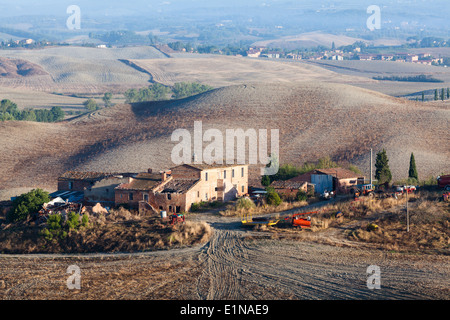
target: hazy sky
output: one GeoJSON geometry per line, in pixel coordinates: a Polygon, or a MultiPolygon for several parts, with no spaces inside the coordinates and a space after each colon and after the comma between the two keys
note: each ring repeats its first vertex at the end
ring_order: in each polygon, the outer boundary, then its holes
{"type": "Polygon", "coordinates": [[[336,0],[332,1],[326,0],[131,0],[127,1],[121,0],[17,0],[1,0],[0,5],[0,16],[33,15],[66,15],[65,11],[68,6],[73,4],[77,5],[83,9],[84,14],[93,15],[119,14],[126,15],[145,14],[159,12],[167,12],[183,10],[194,10],[200,8],[234,8],[237,10],[247,7],[275,8],[285,8],[300,7],[314,9],[319,9],[322,7],[334,7],[339,9],[343,9],[363,7],[373,4],[381,6],[395,6],[396,13],[401,13],[402,7],[411,9],[412,6],[419,11],[427,11],[429,8],[441,5],[439,11],[435,13],[441,16],[448,15],[449,11],[449,0],[336,0]]]}
{"type": "Polygon", "coordinates": [[[122,29],[129,29],[137,31],[151,25],[151,21],[157,21],[158,25],[185,26],[199,24],[215,24],[225,20],[232,20],[238,24],[254,22],[254,26],[278,26],[312,28],[333,30],[337,28],[344,29],[364,25],[368,16],[366,10],[369,5],[377,5],[381,8],[383,23],[392,28],[409,26],[416,31],[429,30],[440,31],[444,37],[450,34],[450,25],[447,20],[450,15],[450,0],[444,0],[127,0],[0,0],[0,26],[15,28],[49,28],[53,17],[55,26],[65,27],[64,19],[68,17],[67,8],[71,5],[78,5],[80,9],[86,28],[96,29],[97,27],[109,30],[122,29]],[[121,17],[121,24],[115,25],[117,17],[121,17]]]}

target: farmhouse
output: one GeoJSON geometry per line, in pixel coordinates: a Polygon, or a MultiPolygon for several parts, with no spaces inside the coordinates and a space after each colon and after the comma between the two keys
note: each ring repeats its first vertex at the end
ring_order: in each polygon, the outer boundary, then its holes
{"type": "Polygon", "coordinates": [[[147,173],[141,173],[130,179],[130,182],[121,184],[115,188],[115,205],[127,204],[131,207],[136,208],[144,208],[155,212],[164,211],[172,213],[186,212],[189,211],[193,203],[204,201],[227,201],[235,199],[237,197],[248,193],[248,165],[231,165],[183,164],[166,171],[162,171],[154,174],[150,168],[147,173]]]}
{"type": "Polygon", "coordinates": [[[274,188],[276,192],[282,195],[286,198],[295,198],[298,192],[298,191],[302,191],[306,193],[314,193],[314,185],[306,181],[302,181],[298,180],[296,181],[288,180],[282,181],[284,180],[278,180],[271,183],[270,186],[274,188]]]}
{"type": "Polygon", "coordinates": [[[291,182],[306,181],[313,184],[317,193],[322,193],[326,190],[327,191],[334,191],[337,193],[346,193],[350,192],[351,188],[356,185],[364,183],[365,177],[358,174],[350,170],[338,167],[336,168],[316,169],[288,180],[286,180],[291,182]]]}
{"type": "Polygon", "coordinates": [[[61,175],[58,179],[58,191],[77,191],[84,192],[85,188],[92,187],[95,183],[104,179],[110,177],[120,174],[115,173],[93,172],[84,172],[72,171],[68,171],[61,175]]]}
{"type": "Polygon", "coordinates": [[[62,197],[78,201],[82,200],[88,205],[95,205],[96,203],[100,203],[105,206],[113,205],[115,201],[114,190],[118,185],[129,180],[136,173],[115,173],[93,172],[88,172],[68,171],[58,178],[58,191],[52,194],[53,197],[62,197]]]}

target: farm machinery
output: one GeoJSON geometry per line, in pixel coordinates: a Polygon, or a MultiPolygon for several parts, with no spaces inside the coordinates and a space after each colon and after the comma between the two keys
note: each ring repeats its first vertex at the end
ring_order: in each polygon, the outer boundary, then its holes
{"type": "Polygon", "coordinates": [[[182,214],[173,214],[169,216],[169,221],[171,225],[174,225],[180,223],[185,223],[185,216],[182,214]]]}
{"type": "Polygon", "coordinates": [[[362,185],[357,185],[352,188],[351,191],[355,198],[355,199],[360,197],[361,196],[365,196],[374,197],[375,195],[375,188],[373,184],[364,184],[362,185]]]}
{"type": "Polygon", "coordinates": [[[293,216],[289,218],[292,219],[292,225],[296,227],[305,228],[310,228],[311,226],[311,219],[310,215],[312,214],[316,214],[319,212],[317,211],[314,211],[310,212],[298,213],[291,215],[293,216]],[[306,218],[304,217],[307,216],[306,218]]]}
{"type": "Polygon", "coordinates": [[[252,226],[263,225],[272,226],[277,224],[279,220],[277,219],[272,219],[264,217],[255,217],[254,219],[251,213],[247,213],[242,216],[241,221],[244,226],[252,226]]]}

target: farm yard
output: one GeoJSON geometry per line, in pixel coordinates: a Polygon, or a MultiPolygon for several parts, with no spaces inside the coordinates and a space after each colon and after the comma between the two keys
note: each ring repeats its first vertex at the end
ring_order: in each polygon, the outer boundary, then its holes
{"type": "MultiPolygon", "coordinates": [[[[388,250],[377,248],[378,244],[353,239],[345,236],[374,219],[400,214],[398,207],[405,203],[372,204],[370,210],[354,216],[347,209],[342,217],[326,225],[320,220],[332,218],[317,217],[311,229],[299,230],[271,227],[265,229],[242,227],[241,217],[225,217],[215,212],[205,212],[187,215],[190,223],[206,223],[212,227],[207,241],[186,247],[146,252],[121,252],[114,254],[97,253],[88,255],[52,254],[15,256],[6,254],[1,255],[0,274],[0,296],[4,299],[100,299],[130,300],[153,299],[210,300],[239,300],[356,299],[446,299],[449,293],[448,282],[450,267],[448,255],[417,251],[415,247],[401,245],[388,250]],[[66,284],[67,276],[67,266],[76,264],[81,269],[81,289],[68,290],[66,284]],[[381,290],[370,290],[367,286],[367,268],[372,264],[381,268],[381,290]]],[[[303,208],[303,210],[317,210],[330,213],[346,205],[327,201],[303,208]]],[[[390,228],[387,224],[380,224],[381,230],[373,232],[379,235],[390,228]]],[[[418,225],[412,224],[411,235],[416,234],[418,225]]],[[[412,204],[413,208],[420,208],[422,204],[420,200],[412,204]]],[[[281,218],[291,215],[293,211],[280,214],[281,218]]],[[[405,234],[404,223],[401,230],[397,230],[397,234],[405,234]]],[[[439,217],[435,216],[438,220],[430,220],[426,223],[439,223],[439,217]]],[[[131,230],[136,233],[137,220],[131,230]]],[[[433,241],[433,235],[429,233],[428,238],[433,241]]],[[[114,227],[111,234],[119,227],[114,227]]]]}

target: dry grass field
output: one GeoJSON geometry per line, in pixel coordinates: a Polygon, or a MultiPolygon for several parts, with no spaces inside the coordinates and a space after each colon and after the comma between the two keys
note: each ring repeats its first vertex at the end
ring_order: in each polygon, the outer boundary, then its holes
{"type": "Polygon", "coordinates": [[[34,91],[29,89],[23,88],[0,87],[0,100],[4,99],[8,99],[16,103],[20,109],[29,108],[50,108],[54,106],[58,106],[66,110],[85,110],[83,103],[87,99],[85,98],[56,94],[40,91],[34,91]]]}
{"type": "Polygon", "coordinates": [[[120,59],[154,59],[167,58],[164,54],[152,47],[138,47],[107,49],[76,47],[57,47],[38,50],[0,50],[0,57],[25,60],[42,68],[48,74],[39,76],[15,78],[0,78],[0,86],[17,88],[30,89],[36,91],[67,93],[103,93],[107,91],[122,92],[131,87],[145,86],[150,79],[148,75],[124,64],[120,59]]]}
{"type": "Polygon", "coordinates": [[[364,82],[375,83],[376,81],[367,78],[351,76],[345,76],[314,66],[301,63],[291,63],[287,62],[248,58],[227,56],[211,56],[205,57],[199,56],[195,58],[187,54],[185,59],[183,55],[179,55],[174,59],[148,59],[134,60],[130,59],[133,63],[146,70],[152,75],[154,81],[167,85],[172,85],[177,82],[198,82],[216,87],[221,87],[225,86],[255,82],[271,83],[275,82],[288,83],[297,82],[316,81],[346,83],[360,83],[364,82]]]}
{"type": "MultiPolygon", "coordinates": [[[[323,67],[330,71],[336,72],[342,75],[369,78],[381,76],[409,76],[426,75],[444,81],[443,83],[417,82],[384,81],[364,82],[353,82],[354,85],[384,93],[389,95],[398,96],[406,95],[427,90],[432,90],[450,87],[450,69],[439,66],[429,66],[412,63],[389,61],[362,61],[352,60],[336,61],[326,60],[321,61],[307,62],[307,63],[323,67]]],[[[426,97],[430,99],[434,97],[426,97]]]]}
{"type": "MultiPolygon", "coordinates": [[[[280,163],[300,164],[329,155],[335,160],[352,162],[367,173],[369,166],[369,152],[372,147],[375,152],[385,148],[390,159],[389,163],[395,179],[405,178],[408,171],[410,153],[414,152],[420,179],[424,179],[448,170],[449,149],[445,147],[447,143],[449,110],[445,104],[429,104],[415,103],[390,97],[379,93],[346,85],[301,82],[297,84],[253,84],[233,86],[214,90],[188,99],[117,106],[97,111],[70,121],[52,124],[17,122],[0,123],[1,146],[0,189],[5,191],[12,188],[34,187],[55,188],[57,176],[70,169],[97,171],[136,172],[149,168],[162,169],[173,166],[171,152],[176,143],[171,141],[172,132],[179,128],[193,129],[194,121],[202,120],[204,130],[215,127],[223,132],[227,129],[280,129],[280,163]]],[[[258,176],[252,171],[251,179],[258,180],[258,176]]]]}

